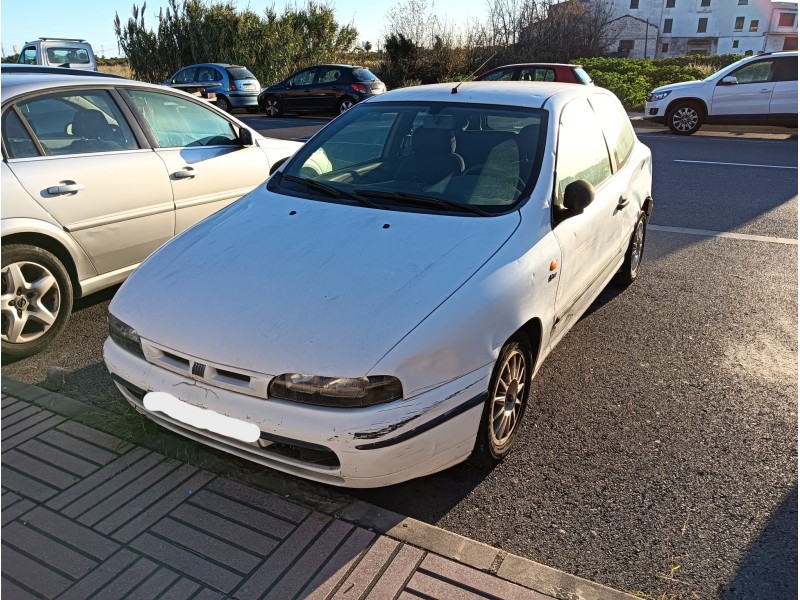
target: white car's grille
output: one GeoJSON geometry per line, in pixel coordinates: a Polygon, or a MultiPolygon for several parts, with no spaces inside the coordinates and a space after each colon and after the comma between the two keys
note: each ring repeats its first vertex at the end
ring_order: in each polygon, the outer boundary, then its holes
{"type": "Polygon", "coordinates": [[[273,376],[253,372],[249,372],[214,363],[173,350],[146,340],[142,339],[142,347],[147,361],[188,378],[199,380],[211,385],[237,392],[266,399],[268,386],[273,376]]]}

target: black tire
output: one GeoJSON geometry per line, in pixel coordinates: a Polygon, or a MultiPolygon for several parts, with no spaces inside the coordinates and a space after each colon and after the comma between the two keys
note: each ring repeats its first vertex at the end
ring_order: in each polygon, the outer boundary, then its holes
{"type": "Polygon", "coordinates": [[[339,114],[343,113],[353,107],[357,103],[349,97],[343,97],[339,102],[338,106],[338,110],[339,114]]]}
{"type": "Polygon", "coordinates": [[[528,338],[520,333],[510,339],[503,348],[497,361],[489,384],[488,395],[481,419],[475,445],[469,461],[474,465],[481,468],[491,468],[503,459],[511,450],[527,406],[533,371],[533,356],[528,338]],[[511,377],[507,384],[506,377],[510,374],[507,370],[514,360],[523,360],[523,370],[519,378],[511,377]],[[504,429],[506,423],[510,428],[504,429]]]}
{"type": "Polygon", "coordinates": [[[32,355],[42,350],[60,334],[69,319],[73,302],[73,289],[71,280],[63,264],[52,253],[37,247],[18,244],[10,244],[2,246],[2,270],[0,277],[2,284],[2,354],[4,358],[19,359],[32,355]],[[46,276],[52,276],[54,281],[46,288],[37,289],[34,283],[44,281],[46,276]],[[47,320],[40,320],[44,315],[47,320]]]}
{"type": "Polygon", "coordinates": [[[616,279],[619,284],[625,286],[632,284],[637,278],[639,274],[645,246],[647,218],[646,214],[642,213],[638,218],[632,234],[622,267],[617,275],[616,279]]]}
{"type": "Polygon", "coordinates": [[[263,109],[266,115],[270,117],[280,117],[283,113],[282,105],[280,101],[277,97],[273,96],[268,96],[264,101],[263,109]]]}
{"type": "Polygon", "coordinates": [[[695,102],[688,101],[674,104],[670,109],[667,115],[666,122],[671,132],[680,135],[691,135],[698,131],[703,123],[704,117],[704,112],[701,106],[695,102]]]}
{"type": "Polygon", "coordinates": [[[230,112],[232,107],[229,101],[226,97],[222,96],[217,96],[216,105],[218,108],[226,112],[230,112]]]}

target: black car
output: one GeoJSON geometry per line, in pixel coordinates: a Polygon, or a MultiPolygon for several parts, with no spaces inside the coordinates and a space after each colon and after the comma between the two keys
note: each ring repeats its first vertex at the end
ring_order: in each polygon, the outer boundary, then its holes
{"type": "Polygon", "coordinates": [[[312,66],[295,73],[285,80],[262,90],[258,98],[258,107],[270,117],[277,117],[286,112],[298,113],[302,112],[315,113],[329,112],[342,113],[359,101],[386,92],[386,87],[373,73],[364,67],[332,64],[312,66]]]}

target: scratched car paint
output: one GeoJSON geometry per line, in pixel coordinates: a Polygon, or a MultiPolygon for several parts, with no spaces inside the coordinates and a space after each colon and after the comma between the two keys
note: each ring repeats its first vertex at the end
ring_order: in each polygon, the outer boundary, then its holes
{"type": "Polygon", "coordinates": [[[479,465],[492,465],[510,453],[527,407],[536,410],[529,384],[542,361],[614,276],[629,285],[639,274],[647,221],[652,209],[650,151],[638,141],[617,98],[601,88],[551,83],[480,83],[404,88],[361,103],[329,124],[276,172],[264,186],[170,242],[149,258],[122,287],[110,305],[110,336],[104,347],[105,362],[121,393],[138,410],[168,429],[272,468],[333,485],[367,487],[388,485],[439,471],[469,458],[479,465]],[[181,403],[206,410],[200,427],[187,423],[181,403]],[[258,427],[259,437],[234,433],[229,419],[258,427]]]}

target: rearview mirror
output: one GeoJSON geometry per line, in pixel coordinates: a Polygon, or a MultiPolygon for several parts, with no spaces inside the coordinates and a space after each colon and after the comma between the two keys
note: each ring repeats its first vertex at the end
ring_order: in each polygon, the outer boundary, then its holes
{"type": "Polygon", "coordinates": [[[734,85],[738,84],[738,79],[734,76],[730,75],[725,77],[720,81],[720,85],[734,85]]]}
{"type": "Polygon", "coordinates": [[[564,198],[563,205],[570,215],[577,215],[582,213],[591,203],[595,196],[595,191],[593,186],[588,181],[582,180],[576,180],[567,185],[564,192],[564,198]]]}

